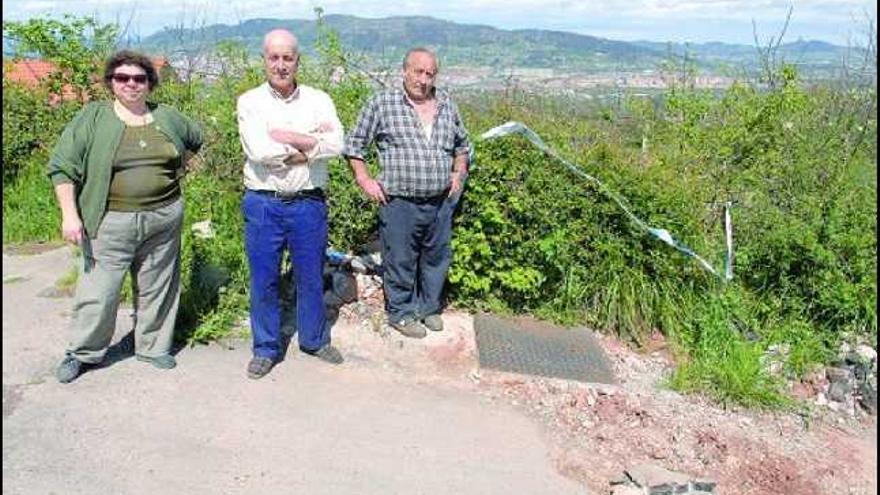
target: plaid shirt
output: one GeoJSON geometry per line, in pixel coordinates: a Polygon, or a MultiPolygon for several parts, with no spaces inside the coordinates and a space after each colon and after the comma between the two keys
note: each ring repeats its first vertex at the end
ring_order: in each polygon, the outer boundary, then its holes
{"type": "Polygon", "coordinates": [[[347,137],[342,155],[363,160],[371,143],[375,140],[382,170],[378,178],[386,194],[394,196],[415,197],[429,197],[439,195],[450,187],[450,175],[454,157],[469,154],[469,140],[457,108],[445,91],[435,90],[437,102],[437,112],[430,139],[426,138],[422,125],[404,90],[399,88],[384,90],[373,96],[362,110],[355,127],[347,137]]]}

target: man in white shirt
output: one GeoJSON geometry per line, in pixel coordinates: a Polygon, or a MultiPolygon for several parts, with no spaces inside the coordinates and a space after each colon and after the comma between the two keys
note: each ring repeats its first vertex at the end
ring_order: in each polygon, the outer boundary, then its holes
{"type": "Polygon", "coordinates": [[[343,143],[343,130],[331,98],[322,91],[298,84],[296,79],[299,57],[297,38],[289,31],[278,29],[270,32],[264,37],[263,52],[267,82],[242,94],[236,102],[240,137],[245,154],[244,181],[246,189],[241,208],[245,221],[245,245],[250,268],[250,316],[254,355],[248,366],[248,377],[256,379],[265,376],[282,356],[281,317],[279,288],[281,259],[284,248],[290,251],[297,302],[296,325],[300,350],[336,365],[344,360],[338,350],[331,345],[323,305],[323,265],[327,242],[327,209],[324,193],[328,180],[327,161],[340,153],[343,143]]]}

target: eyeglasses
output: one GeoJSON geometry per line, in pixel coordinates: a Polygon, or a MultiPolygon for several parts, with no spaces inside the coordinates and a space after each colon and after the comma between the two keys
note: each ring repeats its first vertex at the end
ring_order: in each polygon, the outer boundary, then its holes
{"type": "Polygon", "coordinates": [[[132,80],[138,84],[143,84],[147,83],[148,79],[146,74],[131,75],[127,74],[120,73],[116,73],[111,76],[112,80],[120,84],[125,84],[132,80]]]}

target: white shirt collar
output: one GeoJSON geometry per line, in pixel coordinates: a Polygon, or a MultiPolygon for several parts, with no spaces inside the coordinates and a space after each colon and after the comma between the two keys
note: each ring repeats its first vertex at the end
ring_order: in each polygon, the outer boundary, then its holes
{"type": "Polygon", "coordinates": [[[292,93],[287,97],[285,97],[279,92],[267,81],[265,84],[267,87],[269,92],[272,97],[280,100],[285,103],[291,102],[299,97],[300,91],[300,85],[298,84],[292,93]]]}

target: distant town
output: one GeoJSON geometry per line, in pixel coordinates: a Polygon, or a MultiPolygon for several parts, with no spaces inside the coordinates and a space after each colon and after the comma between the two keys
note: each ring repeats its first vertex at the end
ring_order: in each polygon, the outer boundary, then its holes
{"type": "MultiPolygon", "coordinates": [[[[606,88],[620,88],[654,90],[668,89],[677,75],[652,70],[587,73],[568,72],[551,69],[520,67],[504,69],[482,66],[475,67],[463,66],[450,66],[442,69],[439,78],[440,85],[463,90],[498,90],[514,87],[527,91],[531,88],[540,88],[540,92],[567,93],[606,88]]],[[[179,77],[186,79],[195,73],[209,80],[233,69],[218,57],[206,53],[193,57],[178,57],[169,59],[169,63],[179,77]]],[[[688,77],[687,85],[703,89],[724,89],[738,80],[732,77],[706,74],[698,74],[688,77]]],[[[399,83],[400,75],[396,67],[380,70],[363,70],[363,74],[375,81],[385,84],[399,83]]]]}

